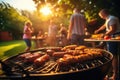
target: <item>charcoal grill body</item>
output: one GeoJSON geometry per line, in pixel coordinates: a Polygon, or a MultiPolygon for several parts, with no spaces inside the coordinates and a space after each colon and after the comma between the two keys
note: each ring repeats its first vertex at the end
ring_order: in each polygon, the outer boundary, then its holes
{"type": "MultiPolygon", "coordinates": [[[[107,55],[106,55],[109,59],[108,61],[102,64],[101,65],[86,69],[78,70],[79,71],[64,72],[53,73],[39,74],[33,73],[33,74],[28,72],[24,72],[24,71],[23,69],[23,73],[17,74],[12,73],[14,74],[6,74],[6,75],[5,77],[1,77],[7,79],[7,78],[9,79],[24,80],[103,80],[110,68],[112,62],[113,56],[110,52],[105,51],[107,55]]],[[[5,63],[10,61],[12,58],[17,57],[15,56],[13,57],[12,57],[4,61],[5,63]]]]}

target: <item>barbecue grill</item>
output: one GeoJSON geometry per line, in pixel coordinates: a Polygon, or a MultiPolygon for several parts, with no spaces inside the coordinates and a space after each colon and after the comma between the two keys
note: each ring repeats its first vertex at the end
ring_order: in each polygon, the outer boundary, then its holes
{"type": "MultiPolygon", "coordinates": [[[[19,56],[23,54],[26,54],[26,52],[22,53],[19,54],[11,57],[3,61],[1,61],[3,71],[5,76],[0,77],[3,78],[7,78],[12,79],[16,78],[18,79],[33,80],[31,79],[40,80],[103,80],[107,73],[111,65],[111,62],[113,58],[113,56],[110,52],[103,50],[104,53],[104,57],[102,57],[98,58],[83,62],[72,64],[71,65],[60,68],[56,62],[54,58],[52,58],[43,65],[38,67],[32,63],[28,62],[27,63],[22,60],[19,60],[18,57],[19,56]]],[[[40,48],[29,52],[34,53],[38,52],[44,55],[45,53],[49,48],[40,48]]],[[[56,47],[56,51],[58,51],[57,49],[56,47]]]]}

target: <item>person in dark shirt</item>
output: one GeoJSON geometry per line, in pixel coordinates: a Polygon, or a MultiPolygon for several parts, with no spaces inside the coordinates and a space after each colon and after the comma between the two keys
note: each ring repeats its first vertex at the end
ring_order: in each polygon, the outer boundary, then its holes
{"type": "Polygon", "coordinates": [[[71,16],[69,25],[67,39],[70,40],[71,40],[71,44],[82,45],[84,44],[84,36],[86,32],[87,27],[86,26],[87,22],[86,24],[86,20],[84,16],[85,15],[83,15],[79,13],[81,11],[77,8],[75,8],[73,12],[75,13],[72,15],[71,16]]]}

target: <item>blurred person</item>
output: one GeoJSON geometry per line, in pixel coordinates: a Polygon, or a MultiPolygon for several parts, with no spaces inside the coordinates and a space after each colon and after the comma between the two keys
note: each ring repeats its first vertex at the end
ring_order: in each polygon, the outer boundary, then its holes
{"type": "Polygon", "coordinates": [[[86,23],[87,25],[85,17],[83,17],[85,16],[81,14],[79,9],[78,8],[74,8],[73,12],[75,13],[72,15],[71,16],[69,26],[68,32],[67,39],[71,41],[71,44],[82,45],[84,44],[84,36],[87,30],[86,23]]]}
{"type": "Polygon", "coordinates": [[[49,38],[48,42],[49,46],[56,46],[56,40],[57,42],[56,37],[56,36],[58,32],[58,28],[57,27],[53,21],[54,20],[50,20],[50,23],[48,29],[48,38],[49,38]]]}
{"type": "Polygon", "coordinates": [[[60,28],[59,33],[64,36],[67,37],[67,30],[65,26],[64,26],[62,22],[60,25],[60,28]]]}
{"type": "Polygon", "coordinates": [[[44,39],[47,39],[48,37],[48,32],[44,32],[44,39]]]}
{"type": "Polygon", "coordinates": [[[37,46],[38,48],[43,47],[44,34],[42,29],[40,29],[37,35],[37,46]]]}
{"type": "Polygon", "coordinates": [[[48,46],[49,43],[48,38],[48,32],[44,32],[44,38],[43,36],[44,40],[43,38],[44,46],[48,46]]]}
{"type": "MultiPolygon", "coordinates": [[[[99,16],[103,19],[105,19],[105,22],[99,29],[95,30],[95,33],[98,33],[102,30],[106,29],[106,31],[104,37],[104,38],[108,37],[112,37],[111,38],[120,34],[120,26],[119,19],[115,16],[111,15],[109,11],[106,9],[102,9],[101,11],[100,9],[99,16]]],[[[119,65],[118,63],[119,59],[118,54],[119,56],[118,51],[119,47],[118,44],[119,46],[118,42],[107,42],[107,50],[113,54],[112,68],[113,70],[112,69],[113,73],[113,74],[111,78],[113,80],[117,80],[117,79],[119,72],[119,67],[118,69],[119,65]]]]}
{"type": "Polygon", "coordinates": [[[25,41],[27,48],[25,50],[26,52],[30,50],[31,48],[31,38],[33,31],[32,23],[30,21],[26,21],[24,26],[23,35],[23,40],[25,41]]]}
{"type": "Polygon", "coordinates": [[[62,22],[60,25],[59,35],[60,33],[59,44],[59,45],[64,46],[68,45],[67,44],[67,30],[65,26],[64,26],[62,22]]]}
{"type": "Polygon", "coordinates": [[[44,30],[40,29],[37,35],[37,37],[38,37],[42,38],[44,35],[43,31],[44,30]]]}

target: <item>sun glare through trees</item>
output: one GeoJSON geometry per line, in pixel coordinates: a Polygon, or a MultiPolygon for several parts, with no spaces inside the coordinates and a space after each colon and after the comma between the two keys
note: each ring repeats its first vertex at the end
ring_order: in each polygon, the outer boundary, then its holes
{"type": "Polygon", "coordinates": [[[45,6],[41,8],[40,11],[43,15],[50,15],[52,12],[50,8],[51,7],[45,6]]]}

